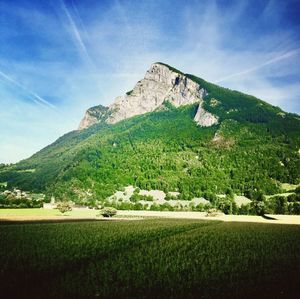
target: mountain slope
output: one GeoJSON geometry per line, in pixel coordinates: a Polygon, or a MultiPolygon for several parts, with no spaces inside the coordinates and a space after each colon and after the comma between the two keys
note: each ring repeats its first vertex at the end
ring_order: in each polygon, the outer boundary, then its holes
{"type": "Polygon", "coordinates": [[[198,103],[198,112],[194,119],[200,126],[210,126],[218,122],[217,117],[204,110],[202,106],[203,100],[207,93],[197,81],[191,79],[186,75],[175,69],[161,63],[154,63],[146,73],[144,79],[138,81],[133,89],[122,96],[117,97],[113,103],[108,108],[101,105],[93,107],[87,110],[84,117],[79,126],[79,131],[97,123],[103,122],[113,124],[131,117],[160,109],[166,100],[176,107],[198,103]]]}
{"type": "Polygon", "coordinates": [[[118,188],[131,184],[144,189],[160,189],[166,191],[180,191],[183,197],[201,196],[205,193],[224,193],[229,188],[240,195],[248,190],[259,190],[269,194],[280,192],[280,182],[299,183],[300,173],[300,116],[283,112],[280,108],[272,106],[256,98],[212,84],[192,75],[185,75],[169,66],[159,64],[170,69],[176,79],[172,84],[176,83],[177,74],[181,75],[182,80],[188,79],[195,83],[196,90],[202,90],[202,96],[196,99],[182,94],[180,88],[175,92],[171,84],[164,89],[165,93],[173,96],[160,98],[152,105],[142,105],[149,98],[133,95],[137,104],[145,110],[134,109],[139,115],[124,117],[115,121],[131,104],[126,104],[130,98],[127,94],[124,98],[124,106],[117,110],[110,107],[98,109],[99,114],[93,113],[95,125],[86,125],[84,129],[68,133],[28,159],[0,170],[0,181],[7,181],[10,186],[17,186],[26,190],[46,191],[50,194],[70,197],[76,201],[91,201],[105,198],[110,195],[118,188]],[[205,119],[207,115],[219,120],[208,124],[205,119]],[[203,120],[208,126],[199,125],[203,120]]]}

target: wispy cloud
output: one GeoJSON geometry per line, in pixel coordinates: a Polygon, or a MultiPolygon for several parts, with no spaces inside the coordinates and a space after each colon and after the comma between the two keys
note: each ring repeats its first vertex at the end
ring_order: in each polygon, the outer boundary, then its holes
{"type": "Polygon", "coordinates": [[[23,85],[18,82],[10,76],[1,71],[0,72],[0,76],[4,79],[10,83],[26,92],[32,99],[33,97],[34,102],[45,105],[46,106],[49,108],[56,110],[56,107],[52,104],[34,92],[30,90],[23,85]]]}
{"type": "MultiPolygon", "coordinates": [[[[94,64],[89,54],[85,44],[83,40],[79,30],[73,17],[70,11],[63,0],[61,0],[61,5],[63,12],[64,12],[71,27],[73,35],[82,54],[84,58],[90,65],[94,67],[94,64]]],[[[83,23],[80,17],[82,25],[83,23]]]]}
{"type": "Polygon", "coordinates": [[[79,12],[76,5],[73,0],[71,0],[71,3],[70,1],[73,10],[77,19],[78,19],[80,26],[86,36],[88,35],[86,28],[79,12]]]}
{"type": "Polygon", "coordinates": [[[243,76],[256,71],[262,68],[271,64],[273,64],[280,61],[284,59],[290,58],[300,53],[300,48],[299,48],[287,52],[278,56],[275,57],[261,64],[247,69],[230,75],[224,77],[215,81],[215,83],[219,83],[235,77],[243,76]]]}

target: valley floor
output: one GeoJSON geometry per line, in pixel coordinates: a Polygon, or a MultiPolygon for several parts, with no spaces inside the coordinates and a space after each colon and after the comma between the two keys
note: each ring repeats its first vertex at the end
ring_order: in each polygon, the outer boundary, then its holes
{"type": "Polygon", "coordinates": [[[205,212],[182,212],[160,211],[150,211],[118,210],[117,216],[109,219],[96,216],[100,211],[89,209],[76,209],[63,215],[58,211],[54,209],[0,209],[0,221],[51,221],[51,220],[55,221],[88,220],[138,220],[149,217],[162,218],[186,219],[215,220],[227,222],[247,222],[262,223],[285,224],[291,224],[300,225],[300,215],[267,215],[264,217],[259,216],[237,215],[221,215],[214,217],[207,217],[205,212]]]}

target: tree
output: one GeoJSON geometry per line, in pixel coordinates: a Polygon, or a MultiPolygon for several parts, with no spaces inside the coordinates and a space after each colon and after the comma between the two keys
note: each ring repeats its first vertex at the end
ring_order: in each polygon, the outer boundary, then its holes
{"type": "Polygon", "coordinates": [[[217,200],[217,196],[213,193],[209,192],[205,192],[203,196],[206,200],[210,201],[210,203],[215,203],[217,200]]]}
{"type": "Polygon", "coordinates": [[[250,204],[242,204],[240,208],[239,209],[238,214],[243,215],[249,215],[251,210],[250,204]]]}
{"type": "Polygon", "coordinates": [[[142,198],[141,197],[138,193],[135,192],[131,195],[130,200],[131,202],[135,203],[140,202],[138,201],[142,198]]]}
{"type": "Polygon", "coordinates": [[[253,200],[250,205],[253,211],[256,215],[263,216],[265,213],[265,203],[263,201],[253,200]]]}
{"type": "Polygon", "coordinates": [[[230,195],[228,195],[224,198],[218,199],[217,206],[217,208],[223,212],[225,214],[236,214],[237,210],[236,204],[233,199],[230,195]]]}
{"type": "Polygon", "coordinates": [[[101,210],[100,211],[99,215],[103,215],[101,216],[108,218],[115,216],[117,214],[117,210],[115,208],[111,207],[106,207],[101,210]]]}
{"type": "Polygon", "coordinates": [[[136,194],[140,193],[140,188],[135,188],[134,192],[132,193],[136,194]]]}
{"type": "Polygon", "coordinates": [[[250,199],[253,199],[254,197],[253,192],[250,188],[249,190],[245,190],[244,195],[246,197],[250,199]]]}
{"type": "Polygon", "coordinates": [[[283,196],[277,196],[273,198],[274,210],[275,214],[286,214],[287,208],[287,198],[283,196]]]}
{"type": "Polygon", "coordinates": [[[58,203],[56,208],[63,214],[67,212],[72,210],[72,207],[70,203],[66,201],[62,202],[60,202],[58,203]]]}
{"type": "Polygon", "coordinates": [[[234,197],[234,193],[232,189],[231,188],[227,188],[226,192],[225,193],[228,197],[233,199],[234,197]]]}
{"type": "Polygon", "coordinates": [[[292,205],[292,214],[299,215],[300,215],[300,202],[294,202],[292,205]]]}
{"type": "Polygon", "coordinates": [[[263,192],[259,191],[257,193],[256,191],[255,198],[256,200],[261,202],[265,201],[265,194],[264,196],[263,192]]]}

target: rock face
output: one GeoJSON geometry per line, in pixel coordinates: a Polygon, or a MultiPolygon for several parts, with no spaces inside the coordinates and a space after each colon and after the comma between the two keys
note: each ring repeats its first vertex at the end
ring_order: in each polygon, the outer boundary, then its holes
{"type": "Polygon", "coordinates": [[[200,103],[198,109],[194,118],[195,122],[199,124],[200,126],[207,127],[211,126],[218,123],[218,118],[214,115],[206,111],[202,108],[201,104],[200,103]]]}
{"type": "Polygon", "coordinates": [[[162,106],[166,100],[176,107],[195,103],[199,103],[199,107],[194,119],[200,126],[210,126],[217,123],[218,119],[213,115],[207,112],[202,108],[203,98],[207,93],[199,84],[193,81],[180,72],[168,66],[161,63],[154,63],[146,73],[145,77],[135,85],[134,89],[125,95],[116,98],[115,102],[108,107],[98,106],[88,109],[84,117],[79,126],[79,130],[86,128],[96,123],[103,121],[110,124],[114,124],[122,120],[138,115],[153,111],[162,106]]]}
{"type": "Polygon", "coordinates": [[[78,130],[82,130],[102,121],[103,120],[105,121],[108,109],[108,107],[105,107],[101,105],[97,106],[95,106],[88,109],[85,114],[79,125],[78,130]]]}

